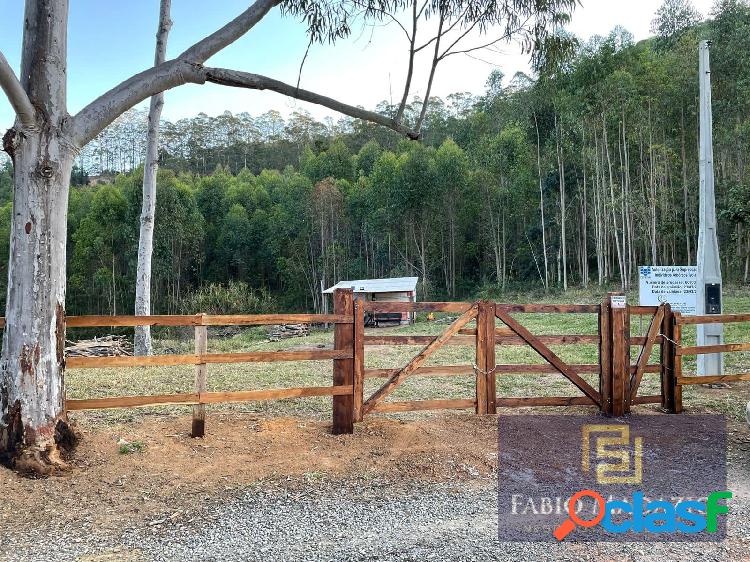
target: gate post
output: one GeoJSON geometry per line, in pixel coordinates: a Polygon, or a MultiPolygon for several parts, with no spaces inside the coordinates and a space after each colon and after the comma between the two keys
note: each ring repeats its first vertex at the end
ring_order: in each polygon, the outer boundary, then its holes
{"type": "Polygon", "coordinates": [[[629,397],[630,365],[630,337],[629,314],[624,293],[608,293],[610,315],[611,347],[611,415],[621,416],[630,411],[629,397]]]}
{"type": "Polygon", "coordinates": [[[675,341],[673,354],[674,362],[673,383],[671,387],[673,395],[673,413],[681,413],[683,409],[682,400],[682,386],[677,383],[677,379],[682,377],[682,367],[683,355],[677,355],[677,350],[682,344],[681,334],[682,330],[682,326],[678,321],[682,314],[678,312],[673,314],[672,332],[674,343],[675,341]]]}
{"type": "Polygon", "coordinates": [[[487,414],[487,402],[486,351],[487,332],[486,311],[487,301],[482,300],[478,302],[477,307],[476,326],[475,349],[475,384],[476,400],[475,411],[477,415],[487,414]]]}
{"type": "Polygon", "coordinates": [[[665,303],[665,312],[660,329],[662,336],[662,343],[660,353],[661,405],[663,409],[674,414],[674,391],[675,387],[674,382],[675,356],[673,314],[669,303],[665,303]]]}
{"type": "MultiPolygon", "coordinates": [[[[333,434],[353,434],[353,393],[333,396],[333,417],[332,430],[333,434]]],[[[354,339],[354,323],[350,321],[346,323],[336,322],[334,328],[334,350],[349,351],[353,357],[354,339]]],[[[354,380],[354,359],[333,359],[333,386],[353,386],[354,380]]],[[[334,294],[334,314],[353,317],[354,313],[353,296],[353,289],[335,289],[334,294]]]]}
{"type": "Polygon", "coordinates": [[[486,319],[487,343],[485,351],[485,359],[487,374],[487,414],[496,414],[496,400],[497,394],[495,369],[496,365],[495,347],[496,343],[495,330],[496,325],[495,302],[487,302],[486,319]]]}
{"type": "Polygon", "coordinates": [[[365,359],[364,336],[364,299],[360,297],[354,301],[354,323],[353,328],[354,332],[353,351],[353,422],[361,422],[363,419],[362,406],[363,404],[365,359]]]}
{"type": "Polygon", "coordinates": [[[496,414],[496,395],[495,356],[495,303],[488,301],[479,301],[476,322],[477,327],[476,334],[476,414],[496,414]]]}

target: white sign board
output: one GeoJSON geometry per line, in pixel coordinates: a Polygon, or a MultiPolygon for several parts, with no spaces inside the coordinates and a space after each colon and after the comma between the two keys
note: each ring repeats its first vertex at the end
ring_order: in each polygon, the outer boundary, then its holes
{"type": "Polygon", "coordinates": [[[621,309],[625,309],[627,305],[627,301],[626,296],[622,295],[612,295],[610,301],[612,309],[613,308],[621,309]]]}
{"type": "Polygon", "coordinates": [[[696,315],[697,267],[693,266],[641,266],[639,269],[640,273],[639,292],[639,305],[644,306],[657,306],[662,303],[669,303],[673,311],[688,315],[696,315]]]}

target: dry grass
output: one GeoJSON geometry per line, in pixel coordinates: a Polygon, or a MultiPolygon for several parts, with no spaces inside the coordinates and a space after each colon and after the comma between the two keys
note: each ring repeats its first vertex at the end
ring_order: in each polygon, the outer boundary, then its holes
{"type": "MultiPolygon", "coordinates": [[[[154,368],[68,369],[66,385],[69,398],[85,398],[191,392],[193,384],[193,369],[189,367],[158,367],[154,368]]],[[[209,365],[209,391],[225,391],[306,386],[325,386],[331,384],[331,361],[291,362],[209,365]]],[[[251,328],[231,337],[209,336],[209,352],[262,351],[332,347],[332,331],[314,331],[309,336],[270,343],[265,338],[266,328],[251,328]]],[[[252,413],[266,416],[297,416],[326,420],[330,415],[330,398],[322,397],[278,401],[212,405],[208,412],[219,410],[252,413]]],[[[411,378],[392,394],[391,400],[447,398],[471,398],[474,394],[473,376],[429,377],[417,376],[411,378]]],[[[743,416],[750,383],[733,383],[731,389],[710,389],[701,386],[683,387],[684,404],[687,409],[722,412],[738,419],[743,416]]],[[[506,397],[541,396],[577,396],[581,393],[561,375],[546,374],[542,375],[498,375],[498,395],[506,397]]],[[[533,334],[595,334],[598,327],[595,314],[524,314],[517,316],[533,334]]],[[[146,415],[183,415],[191,411],[187,406],[161,406],[145,408],[77,412],[71,415],[92,424],[140,421],[146,415]]],[[[367,346],[366,368],[395,368],[403,365],[420,350],[420,346],[367,346]]],[[[157,345],[157,353],[188,353],[192,351],[192,332],[187,329],[161,332],[157,345]]],[[[474,346],[451,346],[444,347],[429,360],[428,365],[474,365],[474,346]]],[[[496,347],[497,364],[543,364],[541,358],[527,346],[500,345],[496,347]]],[[[447,319],[428,322],[421,314],[416,325],[368,330],[372,334],[438,334],[447,327],[447,319]]],[[[598,352],[596,344],[551,346],[568,363],[598,363],[598,352]]],[[[725,296],[725,312],[730,313],[750,312],[750,298],[744,292],[738,291],[725,296]]],[[[569,297],[517,298],[517,302],[598,302],[598,296],[570,292],[569,297]]],[[[750,353],[726,354],[726,373],[737,373],[750,371],[750,353]]],[[[750,323],[726,325],[726,342],[750,341],[750,323]]],[[[656,394],[660,391],[658,375],[646,374],[640,394],[656,394]]],[[[632,335],[644,334],[648,327],[648,319],[633,317],[631,325],[632,335]]],[[[695,326],[685,326],[684,345],[691,345],[695,338],[695,326]]],[[[367,379],[366,394],[374,392],[383,379],[367,379]]],[[[685,358],[685,372],[689,374],[695,371],[695,358],[685,358]]],[[[598,386],[596,375],[583,375],[594,387],[598,386]]],[[[651,362],[658,363],[658,349],[652,356],[651,362]]],[[[633,357],[637,356],[638,348],[632,348],[633,357]]]]}

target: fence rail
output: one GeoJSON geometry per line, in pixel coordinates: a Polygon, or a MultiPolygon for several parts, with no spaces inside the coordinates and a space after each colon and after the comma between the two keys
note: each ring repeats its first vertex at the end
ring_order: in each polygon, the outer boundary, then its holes
{"type": "Polygon", "coordinates": [[[721,315],[707,315],[685,316],[680,315],[676,317],[675,322],[680,325],[708,324],[713,323],[731,323],[746,322],[750,321],[750,314],[723,314],[721,315]]]}
{"type": "Polygon", "coordinates": [[[245,391],[209,392],[119,397],[88,399],[67,399],[66,404],[66,410],[81,410],[102,409],[156,405],[173,405],[177,404],[186,405],[271,400],[302,397],[347,395],[352,393],[352,386],[334,386],[330,387],[302,387],[245,391]]]}
{"type": "Polygon", "coordinates": [[[352,351],[332,350],[319,350],[231,353],[191,354],[185,355],[122,356],[86,357],[71,357],[66,360],[66,366],[73,368],[139,367],[215,364],[296,361],[310,360],[315,361],[335,359],[353,359],[352,351]]]}
{"type": "MultiPolygon", "coordinates": [[[[426,345],[432,342],[436,336],[410,335],[364,335],[364,345],[426,345]]],[[[599,335],[579,334],[571,334],[569,335],[540,335],[536,336],[538,340],[546,344],[555,345],[588,344],[598,344],[600,340],[599,335]]],[[[453,345],[474,346],[476,339],[476,330],[459,330],[459,334],[446,341],[444,345],[453,345]]],[[[495,344],[510,345],[518,346],[527,345],[526,341],[506,330],[498,329],[495,334],[495,344]]]]}
{"type": "Polygon", "coordinates": [[[712,384],[743,381],[750,381],[750,373],[746,373],[719,375],[697,375],[683,376],[683,357],[714,353],[728,353],[750,351],[750,342],[728,343],[713,345],[681,346],[681,327],[685,325],[750,322],[750,314],[731,314],[684,316],[675,312],[674,319],[674,362],[675,372],[674,383],[680,397],[680,402],[674,411],[678,412],[682,411],[681,396],[681,386],[707,384],[712,384]]]}

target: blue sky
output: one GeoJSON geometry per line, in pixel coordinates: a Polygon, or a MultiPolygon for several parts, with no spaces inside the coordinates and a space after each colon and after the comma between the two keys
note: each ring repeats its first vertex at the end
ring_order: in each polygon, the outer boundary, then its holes
{"type": "MultiPolygon", "coordinates": [[[[74,113],[91,100],[131,75],[153,64],[154,38],[158,14],[158,0],[70,0],[68,92],[70,113],[74,113]]],[[[393,25],[365,31],[356,29],[350,38],[333,46],[314,46],[305,65],[301,86],[352,104],[372,107],[382,99],[398,98],[405,70],[403,37],[393,25]]],[[[210,60],[209,64],[264,74],[292,83],[296,82],[298,68],[307,44],[303,24],[281,17],[277,8],[245,36],[210,60]]],[[[273,108],[286,115],[299,108],[307,109],[319,118],[335,113],[267,92],[254,92],[212,85],[187,85],[167,93],[164,117],[176,119],[204,112],[214,116],[226,110],[234,112],[246,111],[256,115],[273,108]]],[[[584,0],[574,15],[570,30],[584,38],[596,33],[605,34],[616,24],[622,24],[639,39],[647,36],[653,14],[660,1],[651,0],[584,0]]],[[[248,6],[248,0],[222,0],[209,3],[197,0],[172,0],[173,27],[169,37],[168,56],[175,56],[197,40],[225,24],[248,6]]],[[[481,93],[487,76],[495,63],[510,78],[517,70],[528,70],[526,59],[514,45],[508,45],[503,51],[481,61],[462,56],[451,57],[439,68],[433,92],[441,97],[460,90],[481,93]]],[[[0,0],[0,49],[17,72],[20,63],[23,5],[22,0],[0,0]]],[[[12,110],[0,92],[0,131],[13,124],[12,110]]],[[[422,94],[426,78],[426,61],[417,61],[414,94],[422,94]]],[[[705,16],[710,10],[712,0],[693,0],[696,6],[705,16]]]]}

